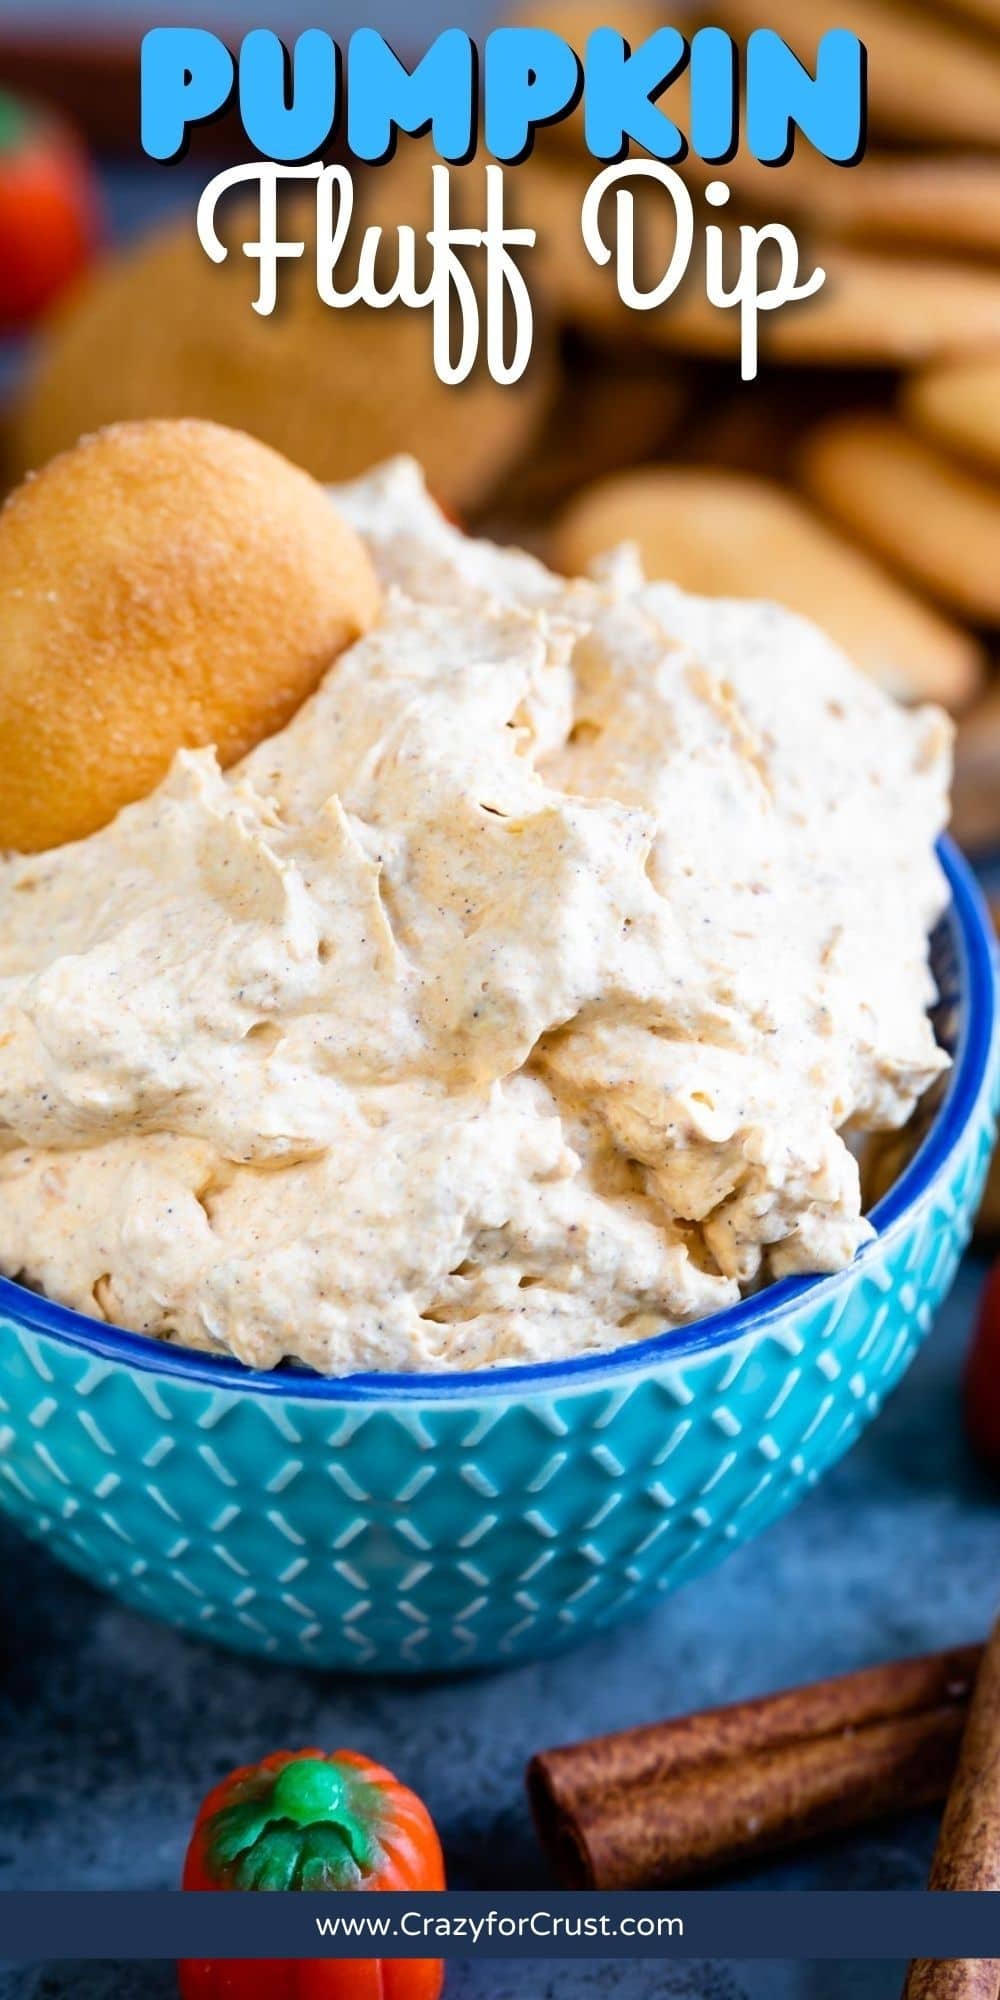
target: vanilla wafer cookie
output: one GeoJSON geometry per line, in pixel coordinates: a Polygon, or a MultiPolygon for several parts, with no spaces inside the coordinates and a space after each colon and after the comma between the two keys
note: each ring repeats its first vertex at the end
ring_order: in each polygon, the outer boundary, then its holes
{"type": "MultiPolygon", "coordinates": [[[[818,264],[825,272],[825,282],[815,295],[760,315],[759,332],[762,358],[804,365],[915,367],[936,357],[1000,344],[1000,270],[967,262],[862,248],[828,239],[803,240],[801,274],[805,279],[818,264]]],[[[704,209],[696,196],[696,247],[689,269],[674,294],[650,311],[627,307],[619,297],[613,265],[601,266],[589,255],[581,234],[581,209],[591,176],[584,170],[532,158],[510,174],[517,221],[529,220],[537,235],[531,266],[558,315],[603,334],[689,353],[736,359],[740,344],[740,313],[708,302],[698,231],[705,222],[720,223],[720,212],[704,209]]],[[[651,289],[668,267],[677,234],[671,195],[645,178],[628,184],[634,196],[638,276],[643,289],[651,289]]],[[[608,241],[614,241],[614,203],[610,196],[600,219],[608,241]]],[[[770,266],[761,265],[765,284],[770,266]]]]}
{"type": "MultiPolygon", "coordinates": [[[[512,387],[492,381],[481,359],[467,382],[446,386],[435,374],[430,313],[404,307],[331,309],[318,298],[311,255],[284,266],[277,310],[268,318],[253,311],[258,269],[234,247],[255,233],[255,205],[236,202],[219,222],[233,249],[224,265],[214,266],[200,247],[191,219],[169,225],[103,265],[65,304],[41,337],[29,375],[11,418],[10,447],[16,473],[34,468],[86,432],[122,419],[195,416],[249,431],[326,483],[354,477],[380,459],[405,450],[422,461],[434,496],[459,511],[478,506],[527,448],[548,406],[554,379],[553,353],[542,314],[537,315],[528,373],[512,387]]],[[[290,203],[282,226],[288,237],[310,241],[315,226],[312,197],[290,203]]]]}
{"type": "Polygon", "coordinates": [[[1000,488],[966,470],[891,416],[861,413],[833,419],[809,433],[799,451],[801,480],[812,498],[852,534],[952,610],[978,623],[1000,626],[1000,488]]]}
{"type": "Polygon", "coordinates": [[[920,373],[903,385],[900,405],[907,421],[942,446],[993,473],[1000,474],[1000,348],[996,351],[950,359],[920,373]]]}
{"type": "Polygon", "coordinates": [[[0,663],[0,850],[39,851],[81,838],[108,823],[121,807],[152,792],[179,750],[215,746],[222,764],[233,763],[291,719],[339,654],[373,624],[379,605],[378,582],[365,546],[317,482],[253,438],[212,424],[182,420],[125,424],[86,438],[14,491],[0,513],[0,586],[4,639],[0,663]]]}
{"type": "Polygon", "coordinates": [[[682,169],[685,177],[703,184],[710,178],[724,178],[735,198],[757,221],[785,220],[806,225],[812,232],[864,246],[877,242],[894,248],[1000,260],[1000,154],[976,153],[868,151],[858,164],[849,168],[826,159],[804,144],[780,170],[760,164],[743,149],[722,167],[708,167],[689,160],[682,169]]]}

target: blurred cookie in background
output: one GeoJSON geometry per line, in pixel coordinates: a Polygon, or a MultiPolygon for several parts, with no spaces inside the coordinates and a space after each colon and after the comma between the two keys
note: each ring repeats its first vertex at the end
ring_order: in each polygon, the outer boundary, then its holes
{"type": "Polygon", "coordinates": [[[859,163],[849,169],[828,160],[800,141],[791,159],[779,169],[759,163],[743,149],[726,165],[710,168],[693,161],[684,164],[684,176],[700,184],[713,177],[725,179],[738,203],[758,220],[779,219],[801,224],[825,237],[866,246],[880,243],[890,248],[950,253],[966,257],[1000,260],[1000,153],[867,151],[859,163]]]}
{"type": "MultiPolygon", "coordinates": [[[[802,240],[802,276],[820,265],[827,276],[815,295],[760,316],[760,353],[767,361],[816,366],[914,368],[938,357],[1000,345],[1000,265],[880,249],[867,249],[815,235],[802,240]]],[[[553,161],[551,155],[523,162],[510,176],[518,221],[530,222],[538,234],[532,264],[558,318],[602,335],[701,356],[737,360],[740,342],[740,314],[711,304],[706,296],[703,262],[697,251],[675,293],[653,310],[625,307],[618,294],[613,267],[597,265],[586,250],[580,227],[581,207],[593,176],[583,167],[553,161]]],[[[665,190],[650,180],[633,183],[639,285],[649,290],[669,267],[677,233],[673,204],[665,190]]],[[[706,222],[719,223],[720,212],[704,206],[695,188],[696,236],[706,222]]],[[[778,257],[773,245],[764,251],[761,266],[763,284],[771,283],[778,257]]],[[[614,199],[609,193],[600,219],[608,241],[613,241],[614,199]]],[[[780,169],[776,172],[774,209],[780,210],[780,169]]]]}
{"type": "MultiPolygon", "coordinates": [[[[811,65],[819,36],[832,25],[856,29],[868,46],[873,139],[861,161],[850,169],[825,160],[800,135],[791,159],[779,169],[759,164],[742,145],[733,160],[713,167],[691,154],[677,166],[696,203],[697,224],[788,221],[801,232],[803,271],[822,265],[827,279],[817,296],[761,318],[761,350],[766,360],[819,367],[914,369],[938,358],[1000,346],[1000,36],[989,12],[1000,0],[969,0],[984,11],[981,25],[904,0],[849,0],[847,15],[828,0],[777,0],[780,18],[767,17],[811,65]],[[732,201],[721,213],[702,206],[704,187],[719,178],[731,188],[732,201]]],[[[650,312],[628,311],[617,298],[613,272],[592,263],[581,240],[579,209],[598,165],[586,155],[580,114],[541,133],[531,157],[517,171],[519,210],[540,231],[535,260],[560,319],[613,338],[673,348],[693,356],[733,357],[738,347],[737,315],[707,304],[697,235],[694,267],[674,297],[650,312]]],[[[635,207],[646,283],[666,268],[676,238],[671,202],[662,190],[640,183],[635,207]]],[[[594,0],[549,0],[538,20],[582,49],[606,10],[594,0]]],[[[723,0],[709,14],[741,40],[758,22],[751,0],[723,0]]],[[[683,72],[655,101],[686,132],[690,122],[689,76],[683,72]]],[[[633,45],[660,24],[654,10],[634,3],[622,26],[633,45]]],[[[613,230],[613,197],[607,198],[606,227],[613,230]]]]}
{"type": "MultiPolygon", "coordinates": [[[[817,265],[825,271],[825,283],[813,296],[761,315],[759,326],[760,352],[765,361],[823,366],[909,369],[935,357],[1000,343],[1000,270],[944,260],[856,248],[846,244],[811,241],[803,245],[802,276],[806,278],[817,265]]],[[[739,312],[711,306],[700,283],[689,284],[657,314],[647,314],[665,344],[687,352],[737,358],[740,339],[739,312]]],[[[764,284],[770,282],[767,260],[761,266],[764,284]]]]}
{"type": "Polygon", "coordinates": [[[332,310],[317,297],[311,243],[314,210],[312,200],[290,204],[282,229],[308,243],[305,257],[283,267],[277,310],[268,318],[253,311],[258,267],[238,252],[239,243],[256,233],[256,208],[234,202],[219,219],[220,235],[235,249],[223,265],[213,265],[198,242],[191,217],[153,235],[102,266],[59,312],[40,339],[34,367],[12,415],[10,446],[17,474],[34,468],[85,433],[117,420],[175,416],[204,418],[249,431],[325,482],[344,480],[397,451],[411,452],[424,464],[431,489],[444,505],[462,510],[480,505],[529,446],[547,409],[553,386],[552,349],[544,322],[536,324],[534,349],[527,374],[515,387],[498,386],[479,362],[471,378],[456,388],[440,383],[433,369],[431,312],[405,308],[332,310]]]}
{"type": "Polygon", "coordinates": [[[1000,478],[1000,350],[955,359],[926,370],[902,386],[901,408],[908,421],[929,437],[1000,478]]]}
{"type": "Polygon", "coordinates": [[[744,474],[693,467],[660,466],[619,475],[580,494],[555,524],[549,554],[569,574],[584,572],[598,555],[622,542],[635,543],[648,576],[672,580],[688,591],[710,596],[771,598],[814,620],[872,677],[907,701],[931,698],[957,708],[972,697],[980,680],[984,660],[977,640],[927,606],[816,516],[804,502],[774,482],[744,474]]]}
{"type": "MultiPolygon", "coordinates": [[[[996,661],[1000,622],[1000,354],[933,369],[904,385],[899,400],[900,415],[875,410],[833,417],[806,432],[795,455],[800,481],[812,499],[859,543],[946,610],[968,622],[996,661]],[[990,467],[991,429],[997,446],[997,462],[990,467]]],[[[957,742],[952,825],[959,844],[980,857],[1000,849],[1000,684],[994,675],[983,696],[962,714],[957,742]]]]}
{"type": "Polygon", "coordinates": [[[862,413],[835,418],[807,435],[800,453],[801,481],[812,499],[857,538],[952,611],[981,625],[1000,626],[1000,484],[993,484],[955,463],[929,442],[913,434],[893,415],[862,413]]]}

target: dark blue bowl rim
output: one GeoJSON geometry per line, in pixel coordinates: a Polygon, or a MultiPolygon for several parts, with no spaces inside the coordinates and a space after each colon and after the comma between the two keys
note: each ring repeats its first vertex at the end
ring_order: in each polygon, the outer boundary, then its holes
{"type": "Polygon", "coordinates": [[[100,1359],[214,1390],[336,1403],[479,1401],[517,1391],[536,1393],[642,1371],[650,1366],[728,1344],[749,1331],[758,1332],[791,1315],[805,1302],[822,1304],[836,1289],[855,1282],[886,1236],[939,1176],[975,1113],[997,1056],[1000,1001],[997,948],[988,909],[971,869],[951,840],[943,837],[937,850],[953,897],[950,912],[963,1006],[959,1039],[947,1091],[935,1119],[906,1169],[870,1214],[877,1236],[846,1269],[830,1275],[780,1280],[735,1305],[684,1328],[672,1329],[617,1349],[559,1361],[453,1373],[358,1374],[328,1378],[292,1364],[270,1372],[252,1371],[234,1359],[207,1355],[112,1327],[60,1306],[7,1279],[0,1278],[0,1317],[100,1359]]]}

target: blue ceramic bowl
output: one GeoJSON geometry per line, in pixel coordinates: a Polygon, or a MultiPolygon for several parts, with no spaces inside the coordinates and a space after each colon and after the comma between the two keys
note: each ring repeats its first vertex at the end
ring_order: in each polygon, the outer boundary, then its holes
{"type": "Polygon", "coordinates": [[[956,1054],[947,1092],[915,1157],[873,1215],[878,1234],[844,1273],[781,1283],[715,1317],[600,1357],[456,1376],[360,1376],[333,1382],[292,1368],[264,1375],[98,1324],[0,1280],[0,1501],[17,1522],[73,1568],[136,1607],[237,1648],[324,1667],[426,1671],[513,1661],[551,1651],[644,1605],[719,1559],[790,1506],[853,1441],[906,1367],[950,1284],[972,1223],[994,1138],[1000,1049],[996,963],[989,920],[970,872],[948,842],[941,848],[954,899],[934,946],[943,1002],[938,1030],[956,1054]]]}

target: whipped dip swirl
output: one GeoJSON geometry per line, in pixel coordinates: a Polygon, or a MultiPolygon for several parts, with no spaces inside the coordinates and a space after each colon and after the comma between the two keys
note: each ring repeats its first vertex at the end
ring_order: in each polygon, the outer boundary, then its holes
{"type": "Polygon", "coordinates": [[[899,1128],[947,1061],[932,1033],[927,937],[948,899],[933,843],[946,818],[951,726],[937,710],[903,711],[802,619],[771,605],[698,599],[644,580],[626,551],[570,583],[526,555],[468,540],[439,516],[411,462],[397,461],[333,495],[369,546],[385,591],[381,616],[283,731],[224,773],[211,750],[180,754],[159,789],[91,838],[43,855],[0,858],[0,1270],[82,1313],[266,1369],[291,1356],[322,1372],[465,1369],[607,1349],[715,1311],[775,1275],[841,1268],[867,1238],[852,1135],[899,1128]]]}

